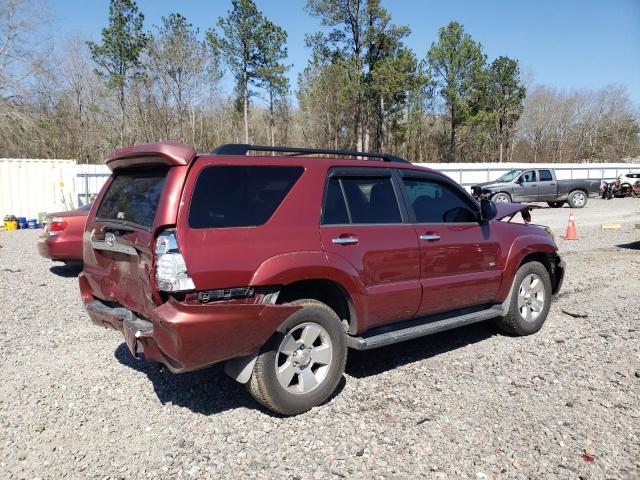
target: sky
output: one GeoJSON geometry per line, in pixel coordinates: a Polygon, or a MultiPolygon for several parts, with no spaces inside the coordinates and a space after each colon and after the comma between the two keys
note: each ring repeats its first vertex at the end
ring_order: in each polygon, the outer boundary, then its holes
{"type": "MultiPolygon", "coordinates": [[[[598,89],[609,84],[621,84],[627,87],[632,100],[640,107],[640,0],[439,0],[382,0],[382,4],[391,13],[394,23],[408,25],[412,31],[406,42],[419,58],[424,58],[430,46],[437,38],[439,28],[454,20],[460,22],[471,36],[482,44],[489,61],[503,54],[519,60],[522,71],[532,78],[534,84],[543,84],[567,90],[585,88],[598,89]]],[[[304,35],[321,29],[319,20],[310,16],[304,9],[305,0],[256,0],[258,8],[271,20],[287,30],[290,76],[294,89],[297,84],[297,75],[305,68],[310,52],[304,45],[304,35]]],[[[108,19],[108,0],[49,0],[56,37],[61,40],[68,34],[98,39],[108,19]]],[[[160,24],[161,17],[175,11],[181,13],[203,33],[214,25],[218,17],[224,16],[231,6],[231,0],[138,0],[138,4],[145,17],[145,28],[160,24]]]]}

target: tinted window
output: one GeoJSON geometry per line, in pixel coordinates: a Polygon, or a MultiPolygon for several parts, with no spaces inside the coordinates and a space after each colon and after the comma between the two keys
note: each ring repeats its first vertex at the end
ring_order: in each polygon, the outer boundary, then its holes
{"type": "Polygon", "coordinates": [[[553,179],[552,175],[550,171],[551,170],[539,170],[540,181],[552,181],[553,179]]]}
{"type": "Polygon", "coordinates": [[[477,221],[477,214],[475,210],[463,196],[448,185],[423,179],[405,178],[403,180],[410,204],[413,208],[417,223],[464,223],[477,221]]]}
{"type": "Polygon", "coordinates": [[[257,226],[266,223],[271,217],[303,172],[303,167],[271,166],[209,166],[201,172],[196,183],[189,212],[189,226],[193,228],[216,228],[257,226]]]}
{"type": "Polygon", "coordinates": [[[323,207],[323,224],[349,224],[349,219],[345,202],[340,185],[339,179],[335,178],[331,178],[328,183],[324,206],[323,207]]]}
{"type": "Polygon", "coordinates": [[[365,178],[345,177],[340,180],[344,189],[352,224],[379,224],[402,223],[400,211],[390,178],[365,178]]]}
{"type": "Polygon", "coordinates": [[[152,227],[160,196],[164,187],[167,170],[156,170],[152,172],[147,171],[131,172],[117,174],[109,186],[96,215],[98,220],[109,220],[122,221],[148,227],[152,227]]]}

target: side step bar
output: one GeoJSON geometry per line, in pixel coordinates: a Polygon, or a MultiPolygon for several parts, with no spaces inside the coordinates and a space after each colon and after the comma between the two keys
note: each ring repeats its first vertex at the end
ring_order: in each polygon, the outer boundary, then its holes
{"type": "Polygon", "coordinates": [[[503,315],[502,305],[498,304],[482,310],[445,317],[441,315],[414,320],[376,329],[361,337],[347,336],[347,346],[356,350],[368,350],[385,346],[420,337],[444,331],[466,325],[495,318],[503,315]],[[376,334],[376,330],[386,330],[376,334]]]}

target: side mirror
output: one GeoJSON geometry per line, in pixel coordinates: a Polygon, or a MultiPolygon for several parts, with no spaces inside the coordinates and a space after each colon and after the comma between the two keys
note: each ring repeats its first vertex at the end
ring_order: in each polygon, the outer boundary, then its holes
{"type": "Polygon", "coordinates": [[[497,207],[495,203],[489,199],[483,198],[480,203],[480,217],[481,222],[487,222],[495,218],[497,214],[497,207]]]}
{"type": "Polygon", "coordinates": [[[520,185],[522,185],[524,182],[524,177],[520,176],[522,177],[517,178],[515,182],[516,183],[520,185]]]}

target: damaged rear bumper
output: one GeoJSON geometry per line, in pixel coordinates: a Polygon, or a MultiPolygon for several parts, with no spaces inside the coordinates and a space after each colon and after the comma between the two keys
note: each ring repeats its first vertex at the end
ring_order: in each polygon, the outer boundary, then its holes
{"type": "Polygon", "coordinates": [[[232,302],[220,302],[205,304],[185,304],[172,298],[156,308],[145,318],[121,306],[115,306],[90,295],[87,282],[81,274],[80,283],[86,311],[94,324],[118,330],[122,333],[129,349],[135,357],[163,363],[173,374],[197,370],[222,361],[253,354],[269,339],[289,316],[301,307],[297,305],[251,304],[240,304],[232,302]]]}

